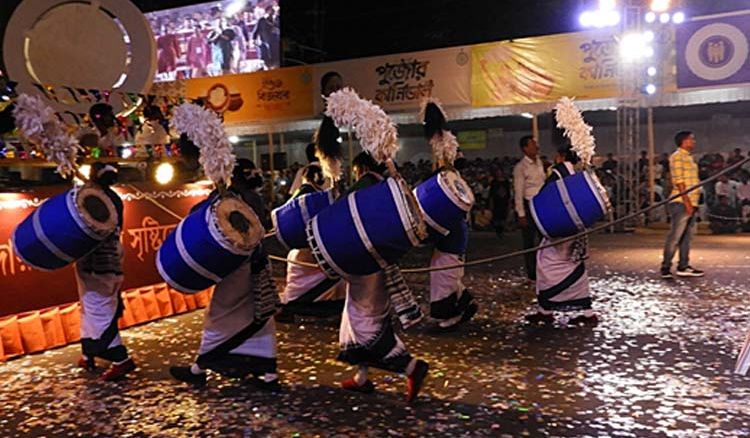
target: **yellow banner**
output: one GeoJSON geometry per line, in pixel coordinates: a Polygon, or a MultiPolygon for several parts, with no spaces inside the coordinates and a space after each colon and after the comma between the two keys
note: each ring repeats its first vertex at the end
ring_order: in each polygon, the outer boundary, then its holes
{"type": "Polygon", "coordinates": [[[193,79],[186,81],[186,94],[189,99],[204,98],[210,107],[223,115],[226,123],[244,123],[280,119],[290,119],[310,117],[314,115],[312,92],[312,71],[310,67],[302,66],[245,74],[193,79]]]}
{"type": "MultiPolygon", "coordinates": [[[[575,97],[580,100],[617,97],[622,95],[620,80],[620,53],[615,30],[597,30],[591,31],[553,35],[478,45],[472,47],[472,105],[476,107],[532,103],[557,100],[563,96],[575,97]]],[[[661,56],[660,70],[668,64],[669,56],[661,56]]],[[[642,68],[645,75],[646,64],[642,68]]]]}
{"type": "Polygon", "coordinates": [[[476,131],[458,131],[457,139],[462,150],[479,150],[486,149],[487,143],[487,130],[478,130],[476,131]]]}

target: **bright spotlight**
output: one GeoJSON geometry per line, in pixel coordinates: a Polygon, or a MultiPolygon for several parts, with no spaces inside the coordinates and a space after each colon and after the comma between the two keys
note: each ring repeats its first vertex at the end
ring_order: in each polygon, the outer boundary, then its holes
{"type": "MultiPolygon", "coordinates": [[[[87,179],[87,180],[90,179],[91,167],[89,164],[84,164],[79,167],[79,173],[87,179]]],[[[74,177],[74,182],[77,184],[84,184],[84,181],[81,181],[78,177],[74,177]]]]}
{"type": "Polygon", "coordinates": [[[644,18],[647,23],[654,23],[656,20],[656,15],[654,12],[650,11],[651,12],[646,13],[644,18]]]}
{"type": "Polygon", "coordinates": [[[671,17],[669,13],[663,13],[659,15],[659,19],[660,23],[665,24],[669,22],[671,17]]]}
{"type": "Polygon", "coordinates": [[[652,95],[656,93],[657,89],[655,85],[653,84],[648,84],[645,89],[647,94],[652,95]]]}
{"type": "Polygon", "coordinates": [[[611,111],[617,111],[618,108],[615,106],[610,106],[608,109],[611,111]]]}
{"type": "Polygon", "coordinates": [[[619,24],[621,19],[619,12],[613,10],[610,11],[600,13],[603,24],[604,22],[606,26],[615,26],[619,24]]]}
{"type": "Polygon", "coordinates": [[[677,12],[672,16],[672,20],[674,24],[680,24],[684,22],[685,20],[685,14],[682,12],[677,12]]]}
{"type": "Polygon", "coordinates": [[[580,23],[582,27],[590,27],[594,25],[595,19],[594,13],[590,11],[586,11],[582,13],[581,13],[579,17],[579,23],[580,23]]]}
{"type": "Polygon", "coordinates": [[[645,57],[650,58],[654,56],[654,51],[653,47],[647,46],[649,47],[645,47],[643,53],[645,57]]]}
{"type": "Polygon", "coordinates": [[[235,135],[231,136],[229,136],[228,139],[230,143],[235,144],[239,142],[240,141],[240,137],[235,135]]]}
{"type": "Polygon", "coordinates": [[[162,185],[168,184],[173,179],[174,175],[174,167],[169,163],[162,163],[157,166],[155,173],[155,178],[158,183],[162,185]]]}
{"type": "Polygon", "coordinates": [[[130,147],[126,146],[124,146],[121,152],[121,158],[125,159],[129,159],[133,155],[132,150],[130,147]]]}
{"type": "Polygon", "coordinates": [[[599,0],[599,9],[605,11],[610,10],[614,10],[616,7],[616,0],[599,0]]]}
{"type": "Polygon", "coordinates": [[[647,72],[648,76],[652,77],[656,76],[657,72],[657,68],[653,66],[649,66],[651,67],[648,67],[647,72]]]}
{"type": "Polygon", "coordinates": [[[520,114],[523,117],[529,119],[533,119],[534,117],[535,116],[531,113],[527,112],[524,112],[520,114]]]}
{"type": "Polygon", "coordinates": [[[655,36],[653,32],[649,30],[649,31],[644,32],[644,40],[647,42],[651,42],[654,40],[655,36]]]}
{"type": "Polygon", "coordinates": [[[626,61],[634,61],[649,55],[649,51],[653,56],[653,49],[649,46],[643,33],[630,33],[623,36],[620,43],[620,53],[622,58],[626,61]]]}

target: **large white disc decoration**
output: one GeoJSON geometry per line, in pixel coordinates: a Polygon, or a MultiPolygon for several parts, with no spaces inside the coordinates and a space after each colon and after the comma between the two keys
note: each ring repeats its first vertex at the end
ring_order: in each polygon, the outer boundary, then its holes
{"type": "MultiPolygon", "coordinates": [[[[128,0],[24,0],[15,10],[6,29],[3,46],[4,60],[9,78],[18,83],[18,92],[40,93],[33,83],[55,86],[62,103],[49,100],[49,104],[58,112],[86,113],[92,103],[85,101],[78,103],[63,87],[143,93],[149,89],[156,70],[156,47],[150,25],[139,9],[128,0]]],[[[121,100],[113,97],[110,102],[117,112],[123,109],[121,100]]]]}

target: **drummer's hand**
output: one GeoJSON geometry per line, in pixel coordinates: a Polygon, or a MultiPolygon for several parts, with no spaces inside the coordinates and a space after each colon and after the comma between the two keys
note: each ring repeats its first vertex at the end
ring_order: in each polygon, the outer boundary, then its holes
{"type": "Polygon", "coordinates": [[[523,228],[527,228],[528,226],[528,221],[526,217],[524,216],[518,218],[520,226],[523,228]]]}

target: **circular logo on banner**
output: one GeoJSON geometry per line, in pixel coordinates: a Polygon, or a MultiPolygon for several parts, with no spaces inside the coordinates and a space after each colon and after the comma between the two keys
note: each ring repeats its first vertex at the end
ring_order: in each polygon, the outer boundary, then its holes
{"type": "Polygon", "coordinates": [[[689,40],[685,50],[686,63],[691,72],[702,79],[713,81],[719,81],[727,78],[738,72],[748,60],[749,48],[748,40],[742,31],[736,27],[725,23],[715,23],[700,28],[689,40]]]}

